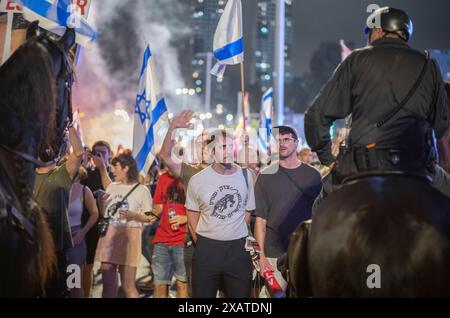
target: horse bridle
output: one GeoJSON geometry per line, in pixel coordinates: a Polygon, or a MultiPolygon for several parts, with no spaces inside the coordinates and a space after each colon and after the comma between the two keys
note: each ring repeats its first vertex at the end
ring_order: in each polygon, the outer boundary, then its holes
{"type": "MultiPolygon", "coordinates": [[[[68,119],[63,130],[65,131],[71,127],[73,119],[72,108],[72,96],[73,74],[73,69],[67,54],[62,46],[59,42],[53,40],[49,37],[44,34],[38,36],[37,41],[43,45],[47,49],[49,56],[51,54],[47,45],[41,40],[46,40],[48,44],[53,46],[61,54],[62,60],[61,69],[55,80],[57,81],[64,77],[65,83],[64,101],[67,101],[69,110],[68,111],[68,119]]],[[[17,156],[39,168],[46,168],[58,163],[65,151],[64,147],[60,146],[59,152],[56,158],[48,162],[44,162],[26,153],[15,150],[1,143],[0,142],[0,147],[8,152],[17,156]]]]}
{"type": "MultiPolygon", "coordinates": [[[[48,46],[41,40],[45,40],[48,44],[54,46],[61,55],[61,68],[55,80],[57,82],[63,78],[65,82],[64,98],[63,103],[67,100],[68,114],[68,120],[66,120],[64,131],[68,130],[72,124],[73,119],[72,115],[72,99],[73,69],[67,54],[61,44],[44,35],[39,35],[37,41],[45,47],[51,59],[51,53],[48,46]]],[[[29,154],[15,150],[1,143],[0,144],[0,148],[23,159],[23,160],[32,164],[36,167],[42,168],[49,167],[59,162],[64,151],[65,151],[65,147],[61,146],[58,153],[57,158],[49,162],[44,162],[35,158],[29,154]]],[[[30,221],[18,210],[11,205],[11,214],[17,220],[16,224],[22,228],[33,240],[34,237],[34,227],[30,221]]]]}

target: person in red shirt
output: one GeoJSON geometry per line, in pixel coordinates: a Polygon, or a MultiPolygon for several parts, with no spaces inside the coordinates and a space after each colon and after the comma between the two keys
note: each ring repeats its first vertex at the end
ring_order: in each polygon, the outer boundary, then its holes
{"type": "Polygon", "coordinates": [[[154,249],[152,259],[152,268],[154,275],[154,286],[155,284],[154,298],[168,298],[168,288],[171,284],[174,275],[177,281],[177,298],[188,298],[188,288],[186,271],[184,263],[184,243],[186,235],[186,227],[187,221],[186,210],[184,206],[185,200],[185,192],[182,183],[177,179],[172,176],[167,171],[162,173],[158,180],[153,201],[156,211],[162,211],[160,223],[157,229],[155,237],[153,241],[154,249]]]}

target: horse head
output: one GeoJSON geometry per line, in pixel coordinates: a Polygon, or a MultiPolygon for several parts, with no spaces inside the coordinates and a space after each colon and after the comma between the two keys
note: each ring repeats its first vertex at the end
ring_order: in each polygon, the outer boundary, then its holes
{"type": "Polygon", "coordinates": [[[61,38],[54,38],[39,28],[37,22],[29,25],[27,41],[15,51],[12,55],[0,68],[0,259],[9,259],[9,265],[0,263],[0,295],[27,297],[38,295],[44,295],[45,283],[54,271],[55,259],[53,240],[43,213],[32,198],[35,173],[35,167],[50,165],[56,161],[64,142],[65,131],[72,115],[71,102],[71,91],[73,75],[71,64],[69,60],[69,52],[75,41],[75,32],[69,28],[61,38]],[[39,157],[48,164],[36,159],[39,157]]]}
{"type": "Polygon", "coordinates": [[[31,23],[27,31],[27,40],[34,40],[46,48],[50,58],[50,64],[53,75],[55,79],[56,109],[54,127],[54,132],[42,146],[39,152],[39,156],[42,161],[47,162],[57,161],[61,155],[66,151],[65,133],[68,126],[72,121],[72,106],[71,102],[73,79],[73,70],[69,55],[71,49],[75,43],[75,29],[67,28],[63,36],[58,39],[39,28],[38,21],[31,23]]]}

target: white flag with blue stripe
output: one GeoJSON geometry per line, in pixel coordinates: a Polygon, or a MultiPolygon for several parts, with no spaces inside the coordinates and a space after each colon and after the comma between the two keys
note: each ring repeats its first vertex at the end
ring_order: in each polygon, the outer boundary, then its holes
{"type": "Polygon", "coordinates": [[[270,141],[272,121],[273,99],[273,88],[269,88],[262,97],[260,119],[260,123],[258,133],[258,143],[259,151],[267,154],[270,146],[270,141]]]}
{"type": "Polygon", "coordinates": [[[97,33],[81,15],[76,9],[76,5],[72,4],[70,0],[13,0],[22,6],[24,18],[30,22],[38,20],[40,27],[61,36],[65,31],[67,26],[74,28],[76,32],[76,43],[84,46],[97,39],[97,33]]]}
{"type": "Polygon", "coordinates": [[[155,156],[162,144],[167,131],[169,122],[167,108],[165,101],[161,93],[158,81],[154,73],[154,67],[152,54],[149,45],[145,51],[139,79],[139,91],[136,98],[135,106],[134,125],[133,148],[133,155],[137,163],[139,172],[144,175],[147,174],[155,158],[155,156]]]}
{"type": "Polygon", "coordinates": [[[218,61],[211,71],[211,74],[219,77],[223,77],[227,65],[234,65],[243,62],[244,58],[243,41],[242,16],[242,7],[241,0],[228,0],[218,24],[214,37],[213,52],[218,61]]]}

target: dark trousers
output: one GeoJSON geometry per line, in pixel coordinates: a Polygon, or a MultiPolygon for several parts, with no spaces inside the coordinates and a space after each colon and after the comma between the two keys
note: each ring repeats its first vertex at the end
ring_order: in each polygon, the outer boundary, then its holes
{"type": "Polygon", "coordinates": [[[191,240],[185,244],[184,251],[184,264],[185,266],[188,283],[188,291],[189,297],[192,297],[192,262],[195,249],[195,247],[191,240]]]}
{"type": "Polygon", "coordinates": [[[192,284],[193,298],[216,298],[219,288],[223,285],[226,295],[231,298],[249,298],[251,294],[252,270],[252,264],[250,255],[245,249],[245,238],[231,241],[218,241],[199,236],[198,237],[192,264],[192,284]]]}

